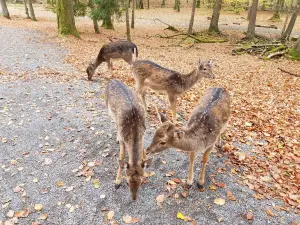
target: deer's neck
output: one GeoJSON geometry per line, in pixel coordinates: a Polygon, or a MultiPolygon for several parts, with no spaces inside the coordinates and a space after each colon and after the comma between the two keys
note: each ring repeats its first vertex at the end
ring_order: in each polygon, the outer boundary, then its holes
{"type": "Polygon", "coordinates": [[[128,151],[129,159],[129,164],[135,166],[140,164],[142,159],[143,153],[143,142],[141,137],[138,136],[140,135],[134,135],[132,141],[129,142],[126,147],[127,147],[128,151]]]}
{"type": "Polygon", "coordinates": [[[198,81],[201,77],[198,73],[198,71],[199,70],[195,69],[189,73],[185,75],[182,75],[183,85],[184,89],[187,90],[194,86],[198,81]]]}
{"type": "Polygon", "coordinates": [[[178,139],[175,139],[174,137],[173,144],[174,146],[172,147],[179,149],[183,151],[195,151],[196,148],[197,150],[197,142],[195,138],[189,134],[188,130],[182,129],[185,133],[182,138],[178,139]]]}

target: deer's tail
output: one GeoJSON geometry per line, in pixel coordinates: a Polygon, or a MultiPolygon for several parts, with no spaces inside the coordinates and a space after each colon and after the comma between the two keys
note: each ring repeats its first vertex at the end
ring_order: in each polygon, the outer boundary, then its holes
{"type": "Polygon", "coordinates": [[[137,60],[135,59],[138,58],[138,49],[136,45],[133,47],[133,61],[137,60]]]}

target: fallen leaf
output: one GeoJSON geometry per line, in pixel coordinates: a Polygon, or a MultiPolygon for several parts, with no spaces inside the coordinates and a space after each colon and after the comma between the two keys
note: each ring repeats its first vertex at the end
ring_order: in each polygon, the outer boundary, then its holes
{"type": "Polygon", "coordinates": [[[110,220],[112,219],[114,215],[114,211],[109,211],[107,214],[107,219],[110,220]]]}
{"type": "Polygon", "coordinates": [[[94,179],[93,182],[94,188],[99,188],[100,187],[99,180],[98,179],[94,179]]]}
{"type": "Polygon", "coordinates": [[[228,191],[226,193],[228,199],[232,201],[236,201],[235,195],[234,197],[232,193],[233,192],[228,191]]]}
{"type": "Polygon", "coordinates": [[[219,183],[215,183],[215,185],[222,188],[226,188],[226,184],[222,182],[217,182],[219,183]]]}
{"type": "Polygon", "coordinates": [[[35,203],[34,208],[36,211],[41,211],[43,209],[43,205],[41,204],[36,204],[35,203]]]}
{"type": "Polygon", "coordinates": [[[158,195],[156,198],[157,204],[159,207],[162,207],[162,203],[164,202],[164,194],[160,194],[162,195],[158,195]]]}
{"type": "Polygon", "coordinates": [[[236,152],[234,153],[237,157],[238,155],[238,160],[241,161],[245,160],[246,158],[246,154],[243,152],[236,152]]]}
{"type": "Polygon", "coordinates": [[[135,223],[139,222],[141,220],[138,218],[134,218],[128,215],[124,215],[126,216],[123,216],[123,219],[124,223],[128,224],[135,223]]]}
{"type": "Polygon", "coordinates": [[[32,222],[32,224],[30,225],[42,225],[38,222],[32,222]]]}
{"type": "Polygon", "coordinates": [[[177,213],[177,218],[180,219],[184,220],[185,216],[180,212],[177,213]]]}
{"type": "Polygon", "coordinates": [[[194,221],[196,220],[192,221],[189,225],[197,225],[196,221],[194,221]]]}
{"type": "Polygon", "coordinates": [[[210,185],[209,188],[210,190],[215,191],[217,190],[217,187],[213,185],[210,185]]]}
{"type": "Polygon", "coordinates": [[[46,220],[48,218],[48,214],[46,213],[44,213],[40,215],[39,219],[44,220],[46,220]]]}
{"type": "Polygon", "coordinates": [[[268,215],[273,217],[277,215],[273,213],[270,209],[266,209],[266,212],[268,215]]]}
{"type": "Polygon", "coordinates": [[[292,220],[291,225],[299,225],[294,221],[293,222],[292,220]]]}
{"type": "Polygon", "coordinates": [[[62,181],[58,181],[57,184],[58,187],[62,187],[63,186],[63,182],[62,181]]]}
{"type": "Polygon", "coordinates": [[[38,178],[34,178],[33,181],[35,183],[37,183],[38,182],[38,178]]]}
{"type": "Polygon", "coordinates": [[[69,208],[69,212],[73,212],[75,210],[74,206],[72,206],[69,208]]]}
{"type": "Polygon", "coordinates": [[[225,199],[220,198],[216,198],[214,201],[215,204],[220,205],[224,205],[225,203],[225,199]]]}
{"type": "Polygon", "coordinates": [[[246,219],[249,220],[253,220],[253,213],[252,212],[248,212],[246,215],[246,219]]]}
{"type": "Polygon", "coordinates": [[[23,211],[19,211],[15,213],[15,217],[20,218],[20,217],[24,217],[25,212],[23,211]]]}
{"type": "Polygon", "coordinates": [[[181,192],[181,194],[185,199],[187,197],[187,193],[185,192],[181,192]]]}
{"type": "Polygon", "coordinates": [[[9,210],[7,214],[6,215],[7,217],[12,218],[14,216],[15,212],[13,210],[9,210]]]}
{"type": "Polygon", "coordinates": [[[217,219],[220,224],[223,220],[223,218],[219,218],[217,219]]]}
{"type": "Polygon", "coordinates": [[[71,186],[69,187],[64,191],[68,192],[72,191],[74,188],[75,187],[71,186]]]}
{"type": "Polygon", "coordinates": [[[52,163],[52,159],[50,158],[45,158],[44,162],[46,166],[47,165],[53,164],[52,163]]]}

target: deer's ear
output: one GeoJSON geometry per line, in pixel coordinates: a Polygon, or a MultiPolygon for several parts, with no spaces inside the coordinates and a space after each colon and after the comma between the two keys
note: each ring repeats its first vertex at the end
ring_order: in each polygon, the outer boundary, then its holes
{"type": "Polygon", "coordinates": [[[161,122],[159,123],[163,123],[167,121],[168,121],[168,117],[164,114],[160,112],[158,112],[157,116],[159,121],[161,122]]]}
{"type": "Polygon", "coordinates": [[[183,138],[183,137],[185,133],[184,131],[179,130],[175,130],[174,133],[174,138],[180,139],[183,138]]]}
{"type": "Polygon", "coordinates": [[[119,166],[122,168],[126,168],[124,167],[129,168],[129,164],[123,160],[119,160],[119,166]]]}

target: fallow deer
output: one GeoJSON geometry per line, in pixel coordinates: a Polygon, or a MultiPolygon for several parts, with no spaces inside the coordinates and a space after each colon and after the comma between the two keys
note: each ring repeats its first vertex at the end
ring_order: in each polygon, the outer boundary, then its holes
{"type": "Polygon", "coordinates": [[[190,161],[189,173],[187,181],[187,185],[192,185],[194,177],[194,162],[197,152],[203,152],[202,163],[202,168],[199,179],[198,186],[201,190],[203,187],[205,175],[205,170],[209,157],[211,151],[216,143],[220,141],[220,135],[226,128],[230,115],[230,97],[228,91],[222,88],[213,88],[207,90],[206,94],[203,99],[193,111],[187,123],[186,127],[180,128],[176,128],[174,124],[168,120],[164,114],[160,113],[158,114],[161,124],[156,131],[151,144],[147,147],[146,152],[151,155],[155,153],[161,152],[169,148],[176,148],[189,153],[190,161]]]}
{"type": "Polygon", "coordinates": [[[105,103],[112,118],[115,122],[117,129],[117,139],[120,145],[119,166],[115,183],[115,188],[117,189],[121,186],[122,168],[126,166],[126,172],[128,179],[129,188],[131,193],[131,197],[134,201],[137,197],[138,191],[144,171],[143,169],[146,163],[146,155],[144,149],[143,140],[145,129],[145,117],[143,108],[140,104],[136,95],[125,85],[117,79],[114,79],[107,84],[105,91],[105,103]],[[127,149],[129,157],[129,161],[125,163],[125,149],[127,149]]]}
{"type": "Polygon", "coordinates": [[[118,41],[110,42],[110,43],[103,45],[96,59],[92,64],[91,62],[87,68],[88,80],[91,80],[94,74],[96,69],[101,63],[105,62],[109,65],[108,66],[109,71],[111,74],[113,65],[112,63],[112,59],[116,59],[120,58],[124,60],[126,62],[131,65],[134,60],[138,57],[138,51],[137,47],[134,43],[124,40],[120,40],[118,41]]]}
{"type": "Polygon", "coordinates": [[[195,69],[189,73],[185,75],[180,73],[163,67],[151,61],[145,60],[137,60],[132,64],[132,68],[135,79],[136,85],[136,90],[141,96],[143,105],[146,111],[147,107],[145,99],[147,89],[149,88],[158,91],[162,91],[167,93],[169,100],[172,112],[172,117],[173,121],[176,121],[176,111],[177,97],[194,86],[200,78],[216,78],[212,71],[212,61],[204,61],[202,62],[199,60],[195,69]]]}

